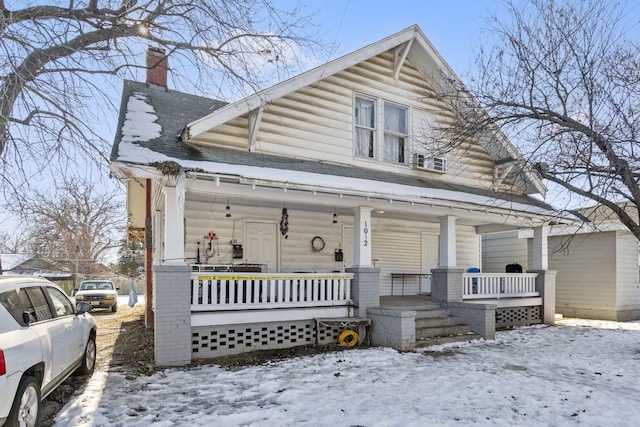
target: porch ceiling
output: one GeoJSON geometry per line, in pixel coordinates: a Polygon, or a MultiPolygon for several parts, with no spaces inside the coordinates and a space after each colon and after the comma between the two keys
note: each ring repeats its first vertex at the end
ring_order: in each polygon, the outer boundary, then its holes
{"type": "Polygon", "coordinates": [[[189,180],[186,198],[190,201],[209,203],[216,198],[231,205],[258,206],[272,208],[281,208],[285,205],[288,209],[310,210],[331,214],[335,212],[341,216],[352,216],[354,207],[367,206],[372,208],[372,217],[415,221],[438,222],[440,217],[448,215],[457,216],[457,224],[481,227],[490,227],[491,231],[532,227],[548,221],[548,217],[511,211],[493,206],[474,205],[445,200],[430,201],[391,196],[391,197],[359,195],[325,189],[302,189],[245,184],[221,181],[217,184],[200,180],[189,180]]]}

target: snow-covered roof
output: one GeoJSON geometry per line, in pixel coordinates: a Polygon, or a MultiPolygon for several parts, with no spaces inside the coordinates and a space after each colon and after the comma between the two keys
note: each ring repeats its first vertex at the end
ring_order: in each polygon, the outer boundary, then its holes
{"type": "Polygon", "coordinates": [[[9,271],[23,264],[33,258],[33,256],[28,254],[20,254],[6,253],[2,253],[0,256],[0,263],[2,266],[3,271],[9,271]]]}
{"type": "Polygon", "coordinates": [[[185,126],[189,121],[207,114],[225,104],[224,102],[181,92],[154,87],[150,87],[144,83],[126,80],[124,84],[118,125],[112,150],[112,160],[118,159],[120,143],[137,143],[168,156],[186,157],[198,155],[192,149],[179,141],[180,136],[185,126]]]}
{"type": "Polygon", "coordinates": [[[202,148],[199,153],[199,160],[171,157],[142,146],[137,143],[121,141],[118,162],[142,165],[171,161],[178,163],[184,170],[226,176],[231,176],[249,181],[305,187],[344,193],[363,194],[399,200],[405,198],[425,201],[454,201],[478,207],[487,207],[507,209],[535,215],[556,216],[568,216],[558,212],[551,206],[536,198],[524,195],[508,194],[448,183],[444,181],[400,175],[368,169],[358,168],[266,155],[254,156],[252,153],[218,147],[202,148]]]}

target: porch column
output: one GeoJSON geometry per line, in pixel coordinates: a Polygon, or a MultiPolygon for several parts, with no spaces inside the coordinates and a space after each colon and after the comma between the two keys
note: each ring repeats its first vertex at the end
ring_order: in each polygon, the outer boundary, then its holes
{"type": "Polygon", "coordinates": [[[154,286],[153,297],[154,325],[154,353],[156,365],[165,366],[177,366],[189,364],[191,360],[191,312],[190,289],[190,267],[185,263],[184,244],[184,180],[179,176],[174,185],[164,185],[164,222],[161,226],[164,234],[164,246],[162,260],[162,264],[153,266],[154,286]]]}
{"type": "Polygon", "coordinates": [[[533,270],[548,270],[548,225],[545,224],[534,228],[533,245],[533,264],[532,266],[533,270]]]}
{"type": "Polygon", "coordinates": [[[453,216],[440,217],[440,240],[439,267],[431,270],[432,276],[431,286],[433,299],[437,301],[448,302],[462,302],[463,296],[463,274],[464,270],[456,267],[457,263],[456,252],[456,221],[457,217],[453,216]]]}
{"type": "Polygon", "coordinates": [[[541,314],[543,323],[551,325],[555,324],[556,292],[556,271],[550,270],[528,270],[527,273],[537,273],[536,282],[536,289],[542,299],[542,312],[541,314]]]}
{"type": "Polygon", "coordinates": [[[437,268],[431,270],[432,278],[432,298],[437,301],[444,302],[463,302],[463,277],[464,269],[452,267],[446,268],[437,268]]]}
{"type": "Polygon", "coordinates": [[[179,366],[191,363],[192,350],[191,345],[191,312],[190,289],[190,269],[186,264],[178,265],[163,264],[154,266],[153,270],[155,289],[153,295],[154,323],[154,353],[155,363],[160,366],[179,366]]]}
{"type": "Polygon", "coordinates": [[[166,185],[164,188],[165,198],[165,216],[163,229],[164,233],[164,255],[162,261],[163,264],[185,264],[185,255],[184,248],[185,244],[184,237],[184,189],[180,186],[171,187],[166,185]]]}
{"type": "Polygon", "coordinates": [[[439,255],[440,267],[453,267],[457,265],[456,252],[456,224],[455,224],[457,217],[453,216],[440,217],[440,251],[439,255]]]}
{"type": "Polygon", "coordinates": [[[372,266],[371,245],[371,215],[372,207],[360,206],[354,209],[354,254],[353,258],[354,266],[363,266],[370,267],[372,266]]]}
{"type": "Polygon", "coordinates": [[[367,309],[373,307],[378,307],[380,304],[380,269],[372,266],[371,235],[372,235],[371,224],[371,207],[359,206],[354,209],[354,252],[353,257],[354,265],[346,270],[346,272],[353,273],[354,277],[351,283],[351,295],[355,308],[355,313],[356,317],[367,317],[367,309]]]}

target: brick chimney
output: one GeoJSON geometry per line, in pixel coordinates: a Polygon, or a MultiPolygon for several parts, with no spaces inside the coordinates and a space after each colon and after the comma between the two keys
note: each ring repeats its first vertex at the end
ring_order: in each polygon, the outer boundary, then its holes
{"type": "Polygon", "coordinates": [[[165,51],[162,49],[149,46],[146,57],[147,75],[147,84],[159,86],[167,89],[168,58],[165,55],[165,51]]]}

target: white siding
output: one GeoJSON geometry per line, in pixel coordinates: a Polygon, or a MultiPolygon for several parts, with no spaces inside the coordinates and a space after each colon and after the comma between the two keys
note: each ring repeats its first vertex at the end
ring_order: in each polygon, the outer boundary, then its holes
{"type": "Polygon", "coordinates": [[[638,254],[638,240],[629,232],[618,232],[616,249],[617,259],[616,269],[617,285],[616,308],[619,310],[640,310],[640,296],[639,277],[638,254]]]}
{"type": "Polygon", "coordinates": [[[612,313],[615,309],[616,281],[616,236],[615,232],[603,232],[591,234],[549,238],[549,270],[557,270],[556,291],[556,311],[570,316],[574,315],[586,317],[597,316],[603,317],[606,312],[612,313]]]}
{"type": "MultiPolygon", "coordinates": [[[[247,262],[243,259],[233,259],[231,241],[245,245],[244,226],[245,221],[265,222],[280,224],[281,209],[235,205],[231,205],[232,218],[225,218],[225,201],[206,203],[186,200],[186,249],[187,263],[196,263],[197,241],[200,240],[201,262],[211,264],[226,264],[247,262]],[[216,233],[218,238],[213,245],[215,254],[206,260],[204,238],[210,231],[216,233]]],[[[280,272],[324,272],[341,271],[348,266],[334,260],[334,250],[345,247],[343,240],[343,227],[353,227],[353,217],[340,214],[338,224],[332,224],[332,213],[288,208],[289,220],[288,240],[279,234],[280,272]],[[316,236],[320,236],[326,245],[323,251],[314,252],[310,241],[316,236]]],[[[439,235],[439,223],[380,218],[372,218],[372,254],[376,267],[381,268],[380,282],[382,295],[391,295],[391,272],[422,272],[421,232],[439,235]]],[[[458,265],[462,268],[477,267],[480,260],[479,237],[472,226],[457,226],[457,249],[458,265]]],[[[405,283],[405,295],[418,294],[418,278],[406,278],[405,283]]],[[[396,280],[394,290],[398,295],[401,290],[401,281],[396,280]]]]}
{"type": "MultiPolygon", "coordinates": [[[[391,273],[416,272],[421,272],[421,231],[430,231],[439,234],[439,225],[435,223],[419,223],[410,221],[392,220],[381,218],[373,218],[372,253],[372,258],[376,260],[375,266],[381,269],[380,278],[380,288],[381,295],[391,295],[391,273]]],[[[406,295],[418,293],[418,283],[417,278],[405,278],[405,290],[406,295]]],[[[400,278],[394,280],[394,294],[400,295],[402,290],[400,278]]]]}
{"type": "Polygon", "coordinates": [[[201,240],[201,255],[203,238],[210,230],[216,233],[218,238],[214,244],[215,255],[208,260],[202,259],[201,262],[212,264],[226,264],[247,262],[246,259],[232,259],[232,241],[245,245],[244,224],[247,221],[272,223],[278,225],[279,250],[280,254],[280,271],[285,272],[303,271],[310,272],[329,272],[342,269],[342,264],[334,261],[334,250],[342,247],[342,225],[346,220],[352,225],[352,219],[344,216],[338,224],[332,224],[332,214],[298,210],[289,208],[289,231],[287,240],[279,232],[279,224],[281,216],[281,209],[236,205],[231,205],[232,218],[225,218],[225,202],[207,204],[193,201],[187,202],[186,221],[186,232],[187,236],[186,251],[189,263],[194,263],[197,252],[197,241],[201,240]],[[319,252],[314,252],[311,246],[311,240],[316,236],[320,236],[325,242],[325,248],[319,252]]]}
{"type": "Polygon", "coordinates": [[[481,263],[480,244],[480,237],[475,231],[475,227],[458,226],[456,227],[457,231],[457,266],[464,269],[480,267],[481,263]]]}
{"type": "MultiPolygon", "coordinates": [[[[385,53],[276,100],[265,106],[257,138],[255,151],[385,170],[409,175],[426,176],[476,187],[491,188],[493,184],[493,161],[478,143],[463,142],[443,155],[447,158],[448,170],[445,176],[429,172],[413,170],[410,165],[412,154],[417,151],[424,152],[425,134],[432,133],[433,129],[425,129],[425,122],[437,127],[443,123],[451,123],[454,118],[449,107],[437,99],[432,88],[408,60],[405,64],[397,82],[392,79],[393,59],[391,53],[385,53]],[[410,107],[412,140],[406,159],[407,165],[398,165],[355,158],[353,154],[353,99],[355,93],[379,98],[410,107]]],[[[245,115],[200,136],[197,141],[248,150],[248,116],[245,115]]],[[[505,189],[511,184],[505,181],[505,189]]]]}
{"type": "Polygon", "coordinates": [[[523,267],[523,271],[528,270],[528,262],[527,239],[518,239],[519,231],[509,231],[509,232],[489,234],[482,236],[482,271],[486,273],[504,273],[507,264],[518,263],[523,267]]]}

